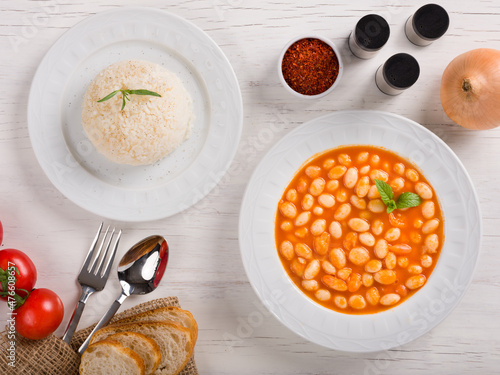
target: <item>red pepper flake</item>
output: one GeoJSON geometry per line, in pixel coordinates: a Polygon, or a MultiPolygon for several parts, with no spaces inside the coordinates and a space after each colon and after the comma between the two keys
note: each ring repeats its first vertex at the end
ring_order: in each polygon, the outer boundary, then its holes
{"type": "Polygon", "coordinates": [[[317,95],[323,93],[331,87],[337,78],[339,71],[339,64],[338,59],[331,46],[321,40],[314,38],[305,38],[296,42],[288,48],[284,55],[282,63],[282,70],[283,76],[288,85],[295,91],[304,95],[317,95]]]}

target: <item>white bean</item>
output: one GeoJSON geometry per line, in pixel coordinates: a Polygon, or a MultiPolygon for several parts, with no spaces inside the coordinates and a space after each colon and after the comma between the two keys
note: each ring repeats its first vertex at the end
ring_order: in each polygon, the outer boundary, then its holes
{"type": "Polygon", "coordinates": [[[397,258],[395,254],[389,251],[384,259],[385,265],[388,270],[391,270],[395,268],[397,264],[397,258]]]}
{"type": "Polygon", "coordinates": [[[368,232],[364,232],[359,235],[359,241],[364,245],[369,247],[373,247],[375,243],[375,239],[373,235],[372,234],[368,232]]]}
{"type": "Polygon", "coordinates": [[[297,210],[294,204],[290,202],[286,201],[281,203],[280,202],[279,209],[283,216],[292,219],[297,215],[297,210]]]}
{"type": "Polygon", "coordinates": [[[295,224],[297,226],[302,226],[306,224],[307,224],[311,217],[311,212],[307,211],[305,212],[303,212],[296,217],[295,224]]]}
{"type": "Polygon", "coordinates": [[[347,218],[351,212],[351,208],[350,204],[346,203],[344,203],[337,209],[334,215],[335,220],[339,220],[337,221],[343,220],[347,218]]]}
{"type": "Polygon", "coordinates": [[[378,213],[384,212],[386,210],[386,206],[385,205],[381,199],[373,199],[368,202],[368,208],[371,212],[378,213]]]}
{"type": "Polygon", "coordinates": [[[289,189],[286,194],[286,199],[291,202],[295,202],[297,200],[298,196],[297,191],[294,189],[289,189]]]}
{"type": "Polygon", "coordinates": [[[353,263],[359,266],[366,264],[369,260],[370,259],[370,255],[368,251],[365,248],[361,247],[354,247],[349,253],[349,260],[353,263]]]}
{"type": "Polygon", "coordinates": [[[357,168],[353,167],[350,167],[346,172],[344,176],[344,184],[346,188],[351,189],[355,186],[358,180],[358,172],[357,168]]]}
{"type": "Polygon", "coordinates": [[[363,163],[367,161],[368,161],[369,155],[369,153],[367,152],[360,152],[362,153],[358,154],[357,160],[359,163],[363,163]]]}
{"type": "Polygon", "coordinates": [[[341,269],[345,267],[347,262],[345,253],[342,248],[335,248],[330,251],[329,256],[331,262],[337,269],[341,269]]]}
{"type": "Polygon", "coordinates": [[[396,163],[393,168],[394,172],[400,175],[404,175],[405,169],[405,165],[402,163],[396,163]]]}
{"type": "Polygon", "coordinates": [[[394,179],[390,182],[390,185],[394,192],[398,192],[402,190],[404,187],[405,186],[405,182],[403,178],[399,177],[394,179]]]}
{"type": "Polygon", "coordinates": [[[321,264],[322,268],[324,272],[331,275],[335,275],[336,273],[336,269],[329,261],[325,260],[323,260],[321,264]]]}
{"type": "Polygon", "coordinates": [[[398,240],[401,234],[401,232],[399,228],[390,228],[386,233],[384,237],[387,241],[391,242],[396,241],[398,240]]]}
{"type": "Polygon", "coordinates": [[[337,180],[329,180],[326,185],[326,190],[330,192],[332,192],[336,190],[339,186],[339,181],[337,180]]]}
{"type": "Polygon", "coordinates": [[[352,162],[350,156],[347,154],[340,154],[338,157],[338,159],[339,163],[345,166],[349,166],[351,163],[352,162]]]}
{"type": "Polygon", "coordinates": [[[305,210],[309,210],[313,207],[314,203],[314,197],[310,194],[305,194],[302,200],[302,208],[305,210]]]}
{"type": "Polygon", "coordinates": [[[424,252],[431,253],[436,253],[439,246],[439,238],[437,234],[429,234],[425,239],[423,248],[424,252]]]}
{"type": "Polygon", "coordinates": [[[311,259],[312,257],[312,250],[305,244],[301,243],[297,243],[295,246],[295,249],[294,249],[297,256],[303,258],[307,259],[311,259]]]}
{"type": "Polygon", "coordinates": [[[348,168],[342,165],[339,165],[334,167],[328,172],[328,178],[334,180],[338,179],[343,176],[346,173],[347,169],[348,168]]]}
{"type": "Polygon", "coordinates": [[[439,227],[440,223],[438,219],[432,219],[428,221],[422,226],[422,233],[424,234],[428,234],[435,231],[439,227]]]}
{"type": "Polygon", "coordinates": [[[430,186],[427,184],[423,182],[417,182],[415,185],[415,190],[418,195],[423,199],[427,200],[432,198],[433,196],[433,192],[430,186]]]}
{"type": "Polygon", "coordinates": [[[312,279],[317,276],[320,270],[320,262],[318,259],[314,259],[307,265],[304,271],[304,276],[303,274],[304,279],[312,279]]]}
{"type": "Polygon", "coordinates": [[[338,295],[334,297],[334,302],[337,307],[341,309],[345,309],[347,306],[347,301],[345,297],[343,296],[338,295]]]}
{"type": "Polygon", "coordinates": [[[293,224],[289,221],[283,221],[281,225],[281,229],[285,231],[289,231],[293,229],[293,224]]]}
{"type": "Polygon", "coordinates": [[[378,219],[376,219],[372,224],[372,231],[374,235],[380,235],[382,232],[384,228],[384,225],[382,221],[378,219]]]}
{"type": "Polygon", "coordinates": [[[334,206],[335,204],[335,198],[331,194],[325,193],[323,194],[321,194],[318,198],[318,203],[321,205],[326,208],[330,208],[334,206]]]}
{"type": "Polygon", "coordinates": [[[373,275],[372,275],[368,273],[364,273],[362,276],[362,282],[365,287],[371,287],[373,284],[373,275]]]}
{"type": "Polygon", "coordinates": [[[341,224],[337,221],[333,221],[330,225],[329,227],[329,231],[332,236],[336,239],[340,239],[342,236],[342,228],[341,224]]]}
{"type": "Polygon", "coordinates": [[[374,252],[377,257],[381,259],[385,258],[388,252],[388,248],[389,248],[387,241],[383,239],[379,239],[375,245],[374,252]]]}
{"type": "Polygon", "coordinates": [[[410,265],[407,270],[410,274],[418,274],[422,273],[422,267],[419,265],[410,265]]]}
{"type": "Polygon", "coordinates": [[[349,299],[348,301],[349,305],[350,306],[355,309],[362,309],[366,307],[366,302],[363,296],[359,295],[352,295],[349,299]]]}
{"type": "Polygon", "coordinates": [[[409,180],[413,182],[417,182],[419,179],[419,175],[417,171],[413,169],[408,169],[406,172],[406,176],[409,180]]]}
{"type": "Polygon", "coordinates": [[[309,192],[314,196],[319,196],[324,190],[326,182],[325,181],[323,178],[315,178],[317,179],[313,180],[309,188],[309,192]]]}
{"type": "Polygon", "coordinates": [[[359,173],[362,175],[367,175],[369,172],[371,168],[369,165],[364,165],[366,166],[361,167],[359,173]]]}
{"type": "Polygon", "coordinates": [[[305,174],[309,177],[313,179],[318,178],[321,173],[321,168],[318,166],[310,166],[305,169],[305,174]]]}
{"type": "Polygon", "coordinates": [[[412,276],[409,278],[407,280],[405,284],[407,288],[412,289],[412,290],[417,289],[421,287],[425,284],[426,280],[425,276],[423,275],[415,275],[417,276],[412,276]]]}
{"type": "Polygon", "coordinates": [[[396,304],[401,298],[402,297],[398,294],[394,293],[388,293],[390,294],[386,294],[380,298],[380,304],[385,305],[383,306],[388,306],[396,304]]]}
{"type": "Polygon", "coordinates": [[[369,261],[368,261],[365,266],[365,271],[371,273],[375,273],[381,270],[382,266],[382,262],[379,260],[374,259],[369,261]]]}
{"type": "Polygon", "coordinates": [[[324,289],[320,289],[316,291],[315,296],[317,299],[324,302],[330,300],[331,298],[331,294],[328,290],[324,289]]]}
{"type": "Polygon", "coordinates": [[[290,241],[283,241],[280,246],[280,251],[284,258],[288,259],[286,260],[291,260],[294,256],[294,252],[293,245],[290,241]]]}
{"type": "Polygon", "coordinates": [[[356,195],[352,195],[350,199],[351,204],[355,207],[361,210],[362,210],[366,209],[367,205],[366,201],[362,198],[360,198],[356,195]]]}
{"type": "Polygon", "coordinates": [[[434,217],[435,213],[435,206],[434,202],[430,201],[427,201],[422,204],[422,214],[425,219],[430,219],[434,217]]]}
{"type": "Polygon", "coordinates": [[[426,254],[423,254],[421,258],[421,265],[426,268],[431,267],[433,262],[433,261],[432,257],[426,254]]]}
{"type": "Polygon", "coordinates": [[[335,164],[335,160],[333,159],[328,159],[324,161],[323,166],[324,169],[327,170],[331,169],[335,164]]]}
{"type": "Polygon", "coordinates": [[[315,215],[320,216],[324,213],[324,211],[322,207],[318,206],[316,206],[315,208],[314,206],[313,212],[315,215]]]}
{"type": "Polygon", "coordinates": [[[385,182],[387,182],[389,177],[388,173],[382,170],[378,169],[375,169],[371,171],[369,175],[373,182],[376,179],[381,180],[385,182]]]}
{"type": "Polygon", "coordinates": [[[359,232],[365,232],[369,230],[370,226],[369,222],[363,219],[357,218],[353,218],[348,221],[348,226],[353,230],[359,232]]]}
{"type": "Polygon", "coordinates": [[[326,220],[322,219],[316,219],[312,224],[310,230],[312,235],[313,234],[314,236],[318,236],[322,234],[326,229],[326,220]]]}
{"type": "Polygon", "coordinates": [[[319,289],[319,283],[315,280],[302,280],[302,287],[306,290],[311,291],[315,291],[319,289]]]}
{"type": "Polygon", "coordinates": [[[324,255],[328,252],[331,238],[329,233],[327,232],[323,232],[320,236],[314,237],[313,242],[313,248],[316,253],[320,255],[324,255]]]}
{"type": "Polygon", "coordinates": [[[370,189],[370,180],[368,176],[363,176],[358,182],[356,186],[355,191],[356,195],[361,198],[365,197],[368,193],[370,189]]]}
{"type": "Polygon", "coordinates": [[[369,199],[375,199],[380,198],[380,194],[376,186],[377,185],[371,185],[371,186],[369,190],[367,195],[369,199]]]}

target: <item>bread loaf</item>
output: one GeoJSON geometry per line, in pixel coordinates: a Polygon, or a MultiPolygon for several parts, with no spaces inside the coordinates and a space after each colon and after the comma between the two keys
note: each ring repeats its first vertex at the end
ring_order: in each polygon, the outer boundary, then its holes
{"type": "Polygon", "coordinates": [[[198,327],[196,321],[190,312],[174,306],[168,306],[151,310],[131,316],[131,317],[122,319],[113,323],[118,324],[136,322],[170,321],[178,323],[187,328],[192,332],[193,342],[193,347],[196,342],[198,334],[198,327]]]}
{"type": "Polygon", "coordinates": [[[136,332],[147,336],[156,341],[160,349],[161,355],[161,360],[158,369],[154,374],[169,375],[173,375],[178,374],[187,363],[192,354],[194,346],[191,330],[177,323],[171,322],[136,322],[132,323],[112,324],[97,331],[92,338],[91,344],[107,339],[111,335],[122,332],[136,332]]]}

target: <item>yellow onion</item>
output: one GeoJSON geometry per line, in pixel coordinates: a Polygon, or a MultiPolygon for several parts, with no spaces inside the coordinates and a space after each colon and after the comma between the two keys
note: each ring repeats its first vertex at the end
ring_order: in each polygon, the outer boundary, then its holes
{"type": "Polygon", "coordinates": [[[441,103],[445,112],[449,118],[458,124],[466,128],[478,130],[490,129],[500,125],[500,51],[494,49],[482,48],[466,52],[458,56],[450,62],[443,74],[441,82],[441,103]]]}

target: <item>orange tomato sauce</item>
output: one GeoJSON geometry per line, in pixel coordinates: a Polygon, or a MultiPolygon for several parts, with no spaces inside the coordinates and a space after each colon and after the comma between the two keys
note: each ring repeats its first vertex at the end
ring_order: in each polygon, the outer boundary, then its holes
{"type": "Polygon", "coordinates": [[[444,239],[444,220],[435,192],[420,171],[407,160],[388,150],[371,146],[346,146],[326,151],[311,158],[299,169],[285,190],[278,204],[275,222],[275,236],[278,253],[284,268],[295,285],[310,298],[325,307],[342,313],[353,314],[370,314],[386,310],[403,302],[424,286],[436,265],[444,239]],[[392,187],[395,201],[402,192],[411,192],[419,195],[422,201],[418,207],[398,209],[388,214],[374,183],[375,178],[384,180],[392,187]]]}

